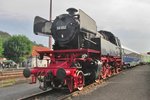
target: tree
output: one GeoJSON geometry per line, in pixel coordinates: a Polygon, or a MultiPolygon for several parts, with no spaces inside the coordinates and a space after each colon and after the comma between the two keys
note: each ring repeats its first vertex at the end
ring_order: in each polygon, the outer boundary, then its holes
{"type": "Polygon", "coordinates": [[[26,36],[20,35],[15,35],[13,36],[6,41],[5,41],[3,45],[4,49],[4,55],[5,57],[14,61],[17,63],[19,63],[25,60],[31,53],[32,47],[32,43],[26,36]]]}
{"type": "Polygon", "coordinates": [[[3,57],[3,50],[4,52],[3,45],[4,41],[5,41],[10,37],[12,36],[10,34],[6,32],[0,31],[0,58],[3,57]]]}
{"type": "Polygon", "coordinates": [[[3,50],[4,52],[3,45],[3,41],[1,37],[0,39],[0,57],[3,57],[3,50]]]}

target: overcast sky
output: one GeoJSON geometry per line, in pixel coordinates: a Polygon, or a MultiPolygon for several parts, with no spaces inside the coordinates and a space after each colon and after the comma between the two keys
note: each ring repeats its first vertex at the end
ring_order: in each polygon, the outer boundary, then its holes
{"type": "MultiPolygon", "coordinates": [[[[94,19],[97,23],[98,30],[106,30],[110,31],[116,35],[121,41],[123,45],[134,50],[139,52],[143,52],[150,51],[150,0],[53,0],[53,19],[58,15],[66,12],[65,10],[70,7],[75,7],[73,8],[81,9],[94,19]]],[[[38,15],[47,19],[49,18],[49,0],[0,0],[0,30],[3,31],[8,32],[12,35],[17,34],[23,34],[30,38],[32,40],[45,45],[48,46],[48,38],[46,37],[34,35],[33,30],[33,21],[34,17],[38,15]]]]}

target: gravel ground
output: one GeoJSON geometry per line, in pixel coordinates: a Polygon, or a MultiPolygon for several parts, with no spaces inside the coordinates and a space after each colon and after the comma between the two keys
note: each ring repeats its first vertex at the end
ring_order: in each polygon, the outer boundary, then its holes
{"type": "Polygon", "coordinates": [[[85,95],[77,96],[79,97],[74,97],[73,100],[106,100],[150,100],[150,65],[145,65],[143,66],[138,66],[136,67],[123,72],[120,74],[107,80],[105,85],[99,88],[92,92],[85,95]]]}
{"type": "Polygon", "coordinates": [[[9,87],[6,87],[0,88],[0,100],[17,100],[19,98],[29,95],[42,91],[38,88],[38,84],[35,84],[31,85],[33,84],[23,83],[25,84],[20,84],[9,87]]]}

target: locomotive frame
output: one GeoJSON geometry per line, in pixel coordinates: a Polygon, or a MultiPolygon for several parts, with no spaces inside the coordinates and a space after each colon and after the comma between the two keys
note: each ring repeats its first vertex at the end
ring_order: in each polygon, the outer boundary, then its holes
{"type": "MultiPolygon", "coordinates": [[[[48,87],[57,88],[59,87],[60,88],[62,84],[65,86],[66,86],[66,84],[70,91],[71,92],[76,89],[81,90],[85,84],[85,77],[87,77],[94,73],[88,73],[84,74],[80,64],[77,62],[83,63],[86,65],[85,63],[94,63],[92,59],[99,60],[103,61],[99,64],[102,64],[99,69],[95,69],[93,70],[97,71],[98,76],[93,79],[92,78],[91,82],[96,81],[98,81],[102,79],[105,79],[116,73],[120,73],[118,72],[122,69],[120,67],[121,59],[117,57],[113,57],[105,56],[101,57],[100,52],[100,51],[89,49],[83,49],[79,50],[75,49],[70,49],[72,50],[64,50],[46,51],[38,51],[40,55],[50,56],[51,60],[51,64],[48,63],[48,67],[44,68],[45,67],[36,67],[31,70],[27,69],[24,70],[24,76],[26,77],[30,77],[28,76],[32,75],[32,83],[36,83],[37,78],[40,82],[42,82],[44,83],[40,85],[40,87],[42,90],[46,90],[48,87]],[[51,84],[49,81],[54,79],[57,78],[61,80],[65,83],[59,84],[56,87],[55,85],[62,81],[51,81],[51,84]],[[113,69],[111,68],[113,67],[108,64],[112,62],[116,62],[115,68],[113,69]],[[83,56],[87,54],[88,58],[83,56]],[[75,65],[72,65],[73,64],[75,65]]],[[[90,66],[85,67],[88,68],[90,68],[90,66]]],[[[89,78],[91,79],[91,77],[89,78]]]]}

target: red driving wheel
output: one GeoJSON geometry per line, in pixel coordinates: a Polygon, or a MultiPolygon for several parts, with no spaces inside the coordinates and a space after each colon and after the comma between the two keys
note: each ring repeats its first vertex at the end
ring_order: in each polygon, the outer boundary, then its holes
{"type": "Polygon", "coordinates": [[[76,89],[81,90],[82,90],[84,85],[85,81],[84,75],[82,71],[77,71],[78,83],[78,88],[76,89]]]}

